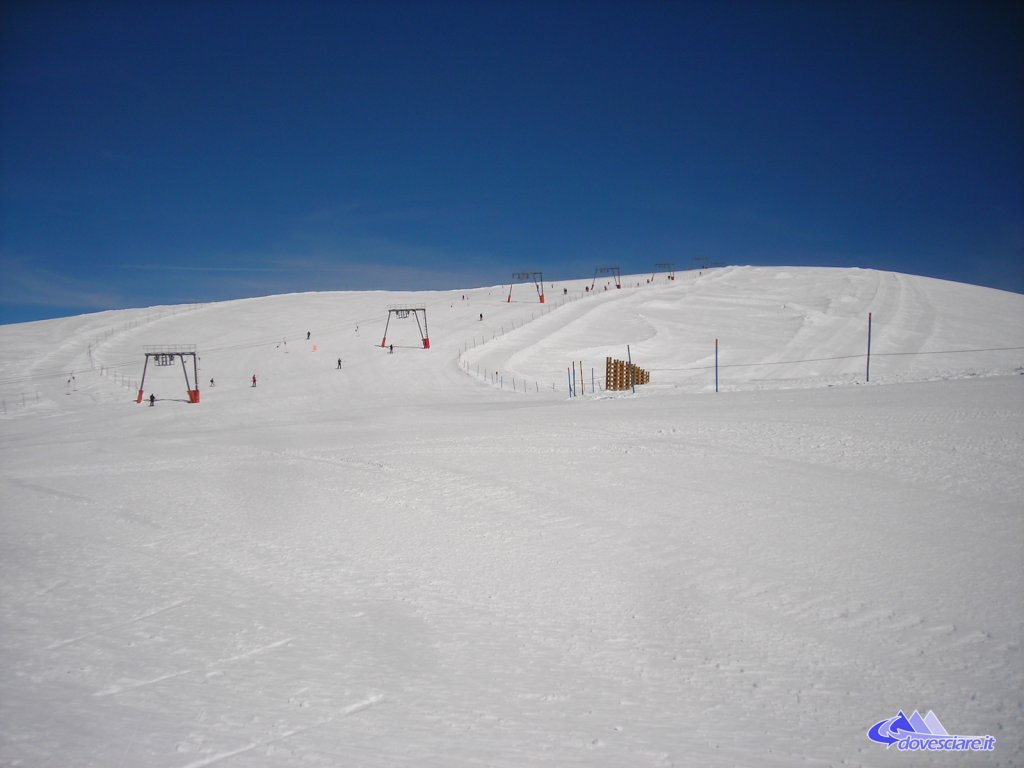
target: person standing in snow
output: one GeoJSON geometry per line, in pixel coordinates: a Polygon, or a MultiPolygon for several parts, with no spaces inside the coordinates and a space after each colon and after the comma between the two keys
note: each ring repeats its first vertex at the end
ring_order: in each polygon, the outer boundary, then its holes
{"type": "Polygon", "coordinates": [[[341,369],[342,365],[342,361],[340,357],[337,362],[337,368],[340,369],[341,369]]]}
{"type": "Polygon", "coordinates": [[[307,331],[307,340],[310,340],[311,334],[311,332],[309,331],[307,331]]]}
{"type": "Polygon", "coordinates": [[[255,388],[257,384],[257,378],[255,374],[253,374],[251,380],[251,385],[254,389],[255,388]]]}
{"type": "Polygon", "coordinates": [[[150,407],[156,406],[155,405],[155,395],[151,394],[149,397],[149,401],[150,407]]]}

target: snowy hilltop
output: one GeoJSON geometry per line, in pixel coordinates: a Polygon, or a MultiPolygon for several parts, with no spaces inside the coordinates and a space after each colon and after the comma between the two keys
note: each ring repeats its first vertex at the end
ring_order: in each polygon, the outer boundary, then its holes
{"type": "Polygon", "coordinates": [[[959,758],[933,751],[902,754],[915,739],[976,733],[991,749],[973,759],[1007,767],[1024,763],[1024,609],[1024,295],[869,269],[730,268],[422,292],[325,292],[108,312],[0,327],[0,518],[2,522],[0,764],[29,766],[620,766],[946,765],[959,758]],[[651,376],[634,391],[608,388],[606,359],[628,360],[651,376]]]}

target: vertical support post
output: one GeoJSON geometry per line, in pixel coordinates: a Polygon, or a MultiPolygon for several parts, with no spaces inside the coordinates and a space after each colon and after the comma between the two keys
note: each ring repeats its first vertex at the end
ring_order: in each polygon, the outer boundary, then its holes
{"type": "Polygon", "coordinates": [[[573,395],[572,388],[572,382],[571,375],[568,368],[567,369],[568,392],[570,399],[573,395]]]}
{"type": "Polygon", "coordinates": [[[715,389],[716,393],[719,392],[719,373],[718,369],[719,345],[719,341],[716,337],[715,342],[715,389]]]}
{"type": "Polygon", "coordinates": [[[197,405],[200,401],[200,392],[198,382],[198,356],[193,352],[194,382],[195,388],[191,396],[191,402],[197,405]]]}
{"type": "Polygon", "coordinates": [[[581,393],[585,396],[585,384],[584,371],[582,361],[579,361],[580,379],[580,383],[581,393]]]}
{"type": "Polygon", "coordinates": [[[180,358],[183,370],[184,377],[186,382],[186,389],[190,404],[192,401],[192,387],[187,374],[187,368],[185,362],[185,355],[181,353],[180,358]]]}
{"type": "Polygon", "coordinates": [[[144,369],[141,381],[140,382],[137,398],[137,404],[142,402],[144,391],[144,383],[146,372],[148,365],[149,356],[148,353],[145,357],[144,369]]]}
{"type": "Polygon", "coordinates": [[[866,382],[870,382],[870,365],[871,345],[872,313],[869,312],[868,319],[867,355],[866,364],[866,382]]]}
{"type": "Polygon", "coordinates": [[[381,346],[382,348],[386,346],[386,336],[390,321],[393,311],[389,309],[388,320],[387,318],[384,334],[382,338],[381,346]]]}
{"type": "Polygon", "coordinates": [[[635,394],[635,385],[633,365],[631,361],[631,354],[629,345],[627,345],[627,357],[629,365],[629,380],[632,393],[635,394]]]}

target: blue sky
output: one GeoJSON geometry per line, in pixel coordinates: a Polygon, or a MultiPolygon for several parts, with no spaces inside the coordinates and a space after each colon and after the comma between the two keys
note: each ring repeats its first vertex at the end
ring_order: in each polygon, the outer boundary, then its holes
{"type": "Polygon", "coordinates": [[[7,2],[0,20],[0,322],[15,322],[111,308],[205,301],[306,290],[457,288],[505,283],[512,272],[542,270],[547,278],[590,277],[597,265],[617,264],[623,273],[652,271],[657,262],[858,266],[916,273],[1024,292],[1024,11],[1014,3],[866,2],[390,2],[177,2],[7,2]]]}

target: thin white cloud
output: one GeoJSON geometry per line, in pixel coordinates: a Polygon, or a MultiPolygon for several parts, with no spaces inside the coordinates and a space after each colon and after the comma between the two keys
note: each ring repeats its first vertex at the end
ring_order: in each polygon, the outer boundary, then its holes
{"type": "Polygon", "coordinates": [[[27,260],[0,257],[0,268],[4,276],[0,290],[0,301],[12,305],[90,309],[98,310],[126,306],[120,296],[93,281],[85,280],[44,267],[27,260]]]}
{"type": "Polygon", "coordinates": [[[249,266],[224,266],[202,265],[158,264],[143,264],[127,263],[119,265],[119,269],[125,269],[143,271],[168,272],[196,272],[219,273],[286,272],[288,267],[280,266],[271,267],[249,266]]]}

